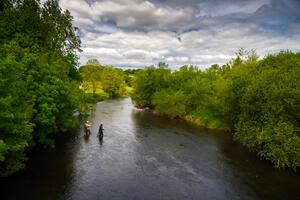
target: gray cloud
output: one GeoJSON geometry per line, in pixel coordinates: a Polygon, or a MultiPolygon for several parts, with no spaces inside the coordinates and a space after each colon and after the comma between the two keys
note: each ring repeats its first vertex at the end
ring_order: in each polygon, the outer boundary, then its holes
{"type": "Polygon", "coordinates": [[[80,55],[80,61],[84,64],[88,58],[98,58],[103,64],[131,67],[142,67],[164,61],[168,62],[172,67],[176,68],[184,64],[194,64],[205,67],[214,63],[223,64],[229,60],[239,48],[256,49],[261,56],[286,49],[299,50],[300,39],[299,35],[300,31],[300,2],[296,0],[187,0],[154,0],[150,1],[138,0],[104,0],[100,1],[68,0],[61,0],[60,5],[65,9],[69,9],[74,17],[74,25],[79,27],[81,32],[82,46],[83,51],[80,55]]]}
{"type": "Polygon", "coordinates": [[[300,35],[295,36],[291,38],[287,38],[283,36],[270,37],[262,32],[253,32],[255,25],[247,27],[242,27],[238,26],[225,28],[222,32],[218,31],[202,30],[193,31],[182,34],[181,38],[181,42],[176,38],[176,34],[172,32],[150,32],[146,33],[138,32],[133,33],[119,32],[108,34],[100,35],[92,33],[83,38],[87,46],[83,48],[84,51],[82,55],[86,59],[96,57],[100,59],[105,64],[110,64],[118,66],[130,66],[139,67],[149,65],[163,61],[169,62],[172,67],[177,68],[185,64],[194,64],[204,68],[214,63],[223,64],[229,60],[233,56],[237,49],[245,46],[250,49],[256,49],[260,55],[264,55],[287,49],[296,50],[299,48],[300,35]]]}
{"type": "Polygon", "coordinates": [[[86,1],[62,0],[60,3],[62,7],[67,8],[71,11],[75,18],[75,25],[86,27],[91,27],[97,24],[107,24],[121,28],[140,30],[144,30],[148,31],[154,29],[167,30],[171,29],[176,30],[183,26],[192,22],[195,18],[195,9],[187,6],[178,8],[167,6],[159,6],[149,1],[138,1],[134,0],[124,1],[96,1],[89,4],[86,1]]]}

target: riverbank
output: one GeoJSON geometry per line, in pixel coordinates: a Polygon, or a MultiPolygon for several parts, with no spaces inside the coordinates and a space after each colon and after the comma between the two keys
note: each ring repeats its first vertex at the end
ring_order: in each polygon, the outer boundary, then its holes
{"type": "MultiPolygon", "coordinates": [[[[222,118],[212,114],[208,110],[204,110],[204,111],[191,112],[193,113],[180,117],[175,117],[183,121],[186,121],[187,123],[195,125],[201,128],[203,128],[214,131],[223,131],[231,134],[234,141],[236,141],[243,146],[248,148],[249,152],[255,152],[255,153],[258,158],[262,158],[269,162],[271,164],[276,168],[284,168],[282,167],[278,167],[272,160],[268,158],[257,149],[255,149],[247,144],[248,143],[242,140],[242,139],[237,137],[230,126],[226,123],[226,120],[222,119],[222,118]]],[[[174,117],[163,114],[162,114],[158,112],[154,110],[156,109],[149,109],[156,115],[163,116],[167,117],[171,119],[174,118],[174,117]]],[[[299,171],[299,167],[295,167],[289,166],[284,169],[289,170],[290,170],[297,173],[299,171]]],[[[149,110],[148,106],[145,110],[149,110]]]]}
{"type": "Polygon", "coordinates": [[[255,151],[260,156],[270,161],[278,168],[300,168],[300,154],[299,115],[300,109],[298,101],[299,97],[300,53],[294,53],[287,51],[258,60],[254,52],[247,52],[243,58],[239,56],[230,60],[227,65],[222,66],[214,65],[205,70],[192,66],[183,66],[178,71],[173,71],[164,65],[152,66],[139,71],[135,76],[133,85],[134,91],[132,97],[137,107],[150,107],[160,114],[172,117],[180,117],[199,125],[211,129],[234,130],[234,138],[246,145],[251,151],[255,151]]]}
{"type": "Polygon", "coordinates": [[[196,125],[202,127],[213,130],[220,130],[228,132],[231,132],[231,128],[227,125],[222,123],[219,122],[221,121],[215,120],[217,121],[206,122],[202,119],[192,115],[187,115],[182,118],[182,119],[188,122],[196,125]]]}
{"type": "MultiPolygon", "coordinates": [[[[175,117],[164,114],[158,113],[160,112],[155,111],[155,109],[150,109],[153,113],[157,114],[155,115],[165,116],[172,119],[173,118],[177,118],[187,122],[191,124],[196,125],[200,127],[212,130],[216,130],[220,131],[231,132],[231,129],[229,125],[227,124],[225,120],[221,118],[217,118],[212,116],[210,117],[206,115],[206,116],[201,115],[193,113],[194,114],[189,114],[182,116],[177,116],[175,117]]],[[[143,108],[141,109],[149,110],[149,108],[143,108]]]]}
{"type": "Polygon", "coordinates": [[[218,113],[218,112],[211,109],[200,109],[191,112],[183,117],[183,119],[189,122],[208,129],[217,130],[222,130],[227,132],[231,132],[231,127],[230,127],[228,122],[224,119],[224,117],[218,113]]]}

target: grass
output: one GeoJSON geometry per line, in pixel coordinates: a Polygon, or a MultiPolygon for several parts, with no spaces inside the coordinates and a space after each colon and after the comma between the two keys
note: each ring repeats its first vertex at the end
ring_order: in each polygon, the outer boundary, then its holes
{"type": "Polygon", "coordinates": [[[226,121],[222,115],[213,109],[207,108],[203,109],[200,109],[193,111],[186,116],[185,117],[186,120],[201,126],[211,129],[219,129],[226,130],[229,128],[226,122],[226,121]]]}

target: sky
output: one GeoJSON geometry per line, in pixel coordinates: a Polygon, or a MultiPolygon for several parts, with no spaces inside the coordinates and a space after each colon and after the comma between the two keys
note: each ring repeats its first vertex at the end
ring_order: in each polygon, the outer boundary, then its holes
{"type": "Polygon", "coordinates": [[[74,18],[73,25],[79,28],[78,34],[82,42],[79,62],[82,66],[90,59],[95,58],[99,60],[102,65],[110,65],[127,68],[141,68],[161,62],[167,62],[172,69],[176,69],[184,65],[196,65],[201,68],[206,68],[213,64],[223,65],[231,59],[240,47],[249,50],[254,49],[261,57],[284,50],[300,51],[300,0],[146,0],[60,0],[60,5],[64,10],[68,9],[74,18]]]}

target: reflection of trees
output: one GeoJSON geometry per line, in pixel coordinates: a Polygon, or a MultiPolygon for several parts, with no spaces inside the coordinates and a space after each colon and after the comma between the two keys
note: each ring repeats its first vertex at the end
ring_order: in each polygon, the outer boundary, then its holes
{"type": "Polygon", "coordinates": [[[79,143],[82,138],[77,136],[81,133],[82,128],[78,127],[76,129],[72,130],[71,133],[59,139],[59,141],[54,149],[48,149],[38,148],[33,150],[30,154],[30,159],[25,170],[8,178],[4,179],[5,178],[0,179],[1,194],[1,198],[8,199],[66,199],[62,198],[71,187],[74,176],[74,159],[80,147],[79,143]]]}

